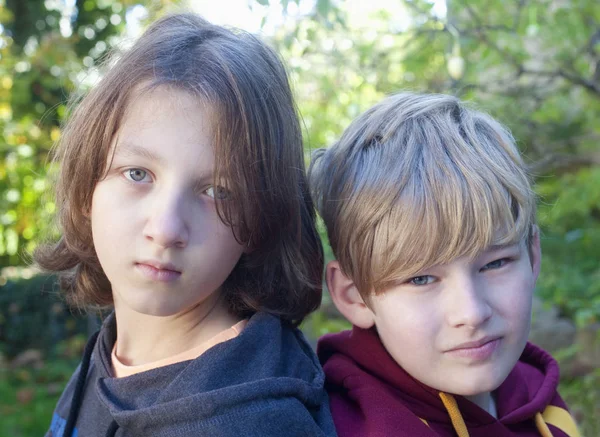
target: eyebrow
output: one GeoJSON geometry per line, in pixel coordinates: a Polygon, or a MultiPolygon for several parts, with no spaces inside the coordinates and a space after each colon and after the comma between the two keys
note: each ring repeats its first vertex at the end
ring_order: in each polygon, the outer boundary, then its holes
{"type": "MultiPolygon", "coordinates": [[[[115,156],[126,157],[124,158],[139,156],[162,165],[166,161],[162,157],[145,148],[133,143],[125,142],[121,143],[117,142],[113,156],[113,161],[115,156]]],[[[195,184],[199,187],[205,185],[208,181],[212,181],[213,177],[213,172],[212,169],[207,173],[202,175],[196,180],[195,184]]]]}
{"type": "Polygon", "coordinates": [[[114,156],[127,157],[140,156],[149,160],[160,163],[164,161],[164,159],[152,152],[145,148],[132,143],[124,142],[118,142],[115,148],[114,156]]]}
{"type": "Polygon", "coordinates": [[[485,252],[494,252],[515,247],[515,246],[519,246],[519,243],[510,243],[508,244],[498,245],[494,245],[490,246],[485,249],[485,252]]]}

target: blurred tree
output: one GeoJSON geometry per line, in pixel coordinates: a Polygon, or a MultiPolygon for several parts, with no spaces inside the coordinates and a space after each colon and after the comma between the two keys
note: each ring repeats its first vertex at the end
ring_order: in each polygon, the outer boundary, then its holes
{"type": "MultiPolygon", "coordinates": [[[[274,31],[273,40],[290,68],[306,130],[308,146],[318,147],[331,144],[354,117],[388,93],[406,88],[451,93],[476,103],[511,127],[530,163],[542,199],[539,216],[544,236],[544,267],[539,293],[583,324],[600,319],[600,294],[598,261],[600,257],[599,130],[596,121],[600,113],[600,10],[592,0],[517,0],[505,1],[461,0],[347,1],[321,0],[258,0],[249,3],[251,7],[281,8],[284,12],[283,24],[274,31]]],[[[92,83],[98,77],[97,64],[118,39],[124,28],[126,14],[140,3],[130,0],[62,0],[30,1],[0,0],[0,266],[24,264],[23,254],[34,246],[34,239],[47,232],[55,207],[51,199],[41,197],[48,185],[47,151],[60,135],[60,123],[65,118],[67,96],[80,84],[92,83]]],[[[178,1],[155,0],[143,3],[151,19],[178,1]]]]}
{"type": "MultiPolygon", "coordinates": [[[[55,207],[51,196],[46,196],[48,185],[48,152],[60,136],[60,126],[66,114],[68,97],[72,92],[85,87],[98,78],[98,68],[107,52],[119,42],[125,28],[126,13],[140,3],[130,0],[28,0],[0,0],[0,267],[26,264],[28,252],[34,247],[35,239],[50,233],[55,207]]],[[[145,9],[149,18],[173,1],[156,0],[146,2],[145,9]]]]}
{"type": "MultiPolygon", "coordinates": [[[[451,93],[475,103],[511,128],[531,167],[540,199],[539,220],[543,237],[543,268],[538,291],[547,303],[557,305],[562,314],[585,326],[600,321],[600,125],[600,10],[594,0],[281,0],[248,0],[248,6],[264,13],[263,26],[290,69],[305,128],[307,149],[330,145],[354,117],[387,94],[404,89],[451,93]],[[283,11],[283,22],[273,30],[270,12],[278,8],[283,11]]],[[[26,264],[26,255],[40,238],[50,233],[56,205],[45,195],[52,171],[47,162],[48,151],[60,137],[60,127],[66,116],[68,95],[97,81],[104,56],[122,40],[128,14],[143,10],[146,22],[186,0],[0,0],[0,267],[26,264]]],[[[47,329],[48,300],[30,300],[36,289],[8,282],[0,276],[0,288],[6,292],[5,305],[19,298],[29,305],[13,307],[12,317],[20,317],[19,308],[34,317],[47,329]]],[[[326,310],[315,315],[314,335],[346,326],[326,310]]],[[[597,396],[597,376],[573,387],[574,399],[582,389],[597,396]]],[[[33,422],[46,424],[55,403],[53,399],[43,412],[45,418],[33,422]]],[[[11,341],[24,339],[10,319],[11,341]]],[[[31,330],[30,320],[23,318],[23,326],[31,330]]],[[[590,411],[597,411],[597,403],[590,402],[590,411]]]]}

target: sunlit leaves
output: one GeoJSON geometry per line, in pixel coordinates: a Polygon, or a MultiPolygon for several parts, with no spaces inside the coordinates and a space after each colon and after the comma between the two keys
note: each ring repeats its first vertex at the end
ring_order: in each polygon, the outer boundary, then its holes
{"type": "Polygon", "coordinates": [[[106,0],[87,0],[75,2],[80,9],[67,24],[75,29],[71,34],[65,33],[60,20],[67,13],[64,2],[8,1],[0,5],[0,21],[3,30],[0,35],[0,266],[25,264],[27,255],[41,237],[51,235],[55,207],[48,189],[50,185],[47,175],[48,152],[60,136],[60,125],[64,119],[67,98],[80,84],[85,66],[82,57],[91,59],[93,65],[109,48],[109,38],[122,30],[128,1],[106,0]],[[86,29],[93,31],[91,39],[85,36],[86,29]]]}
{"type": "Polygon", "coordinates": [[[548,0],[530,2],[490,0],[447,2],[448,10],[442,14],[433,2],[422,0],[391,2],[386,10],[356,13],[354,9],[366,6],[355,2],[331,2],[328,6],[328,23],[322,23],[325,10],[319,11],[319,3],[315,3],[315,14],[286,23],[276,36],[278,47],[291,69],[310,148],[331,145],[355,116],[387,94],[406,89],[451,93],[473,102],[510,127],[534,172],[541,200],[539,216],[543,239],[544,265],[538,292],[549,302],[556,304],[562,312],[582,325],[600,321],[600,169],[590,169],[585,154],[596,153],[600,161],[600,95],[585,87],[584,80],[593,80],[594,69],[599,68],[595,81],[600,81],[600,10],[592,0],[577,0],[559,3],[548,0]],[[451,78],[447,63],[457,52],[464,61],[464,71],[451,78]],[[342,21],[333,21],[332,16],[345,17],[342,21]],[[394,12],[391,5],[405,9],[394,12]]]}

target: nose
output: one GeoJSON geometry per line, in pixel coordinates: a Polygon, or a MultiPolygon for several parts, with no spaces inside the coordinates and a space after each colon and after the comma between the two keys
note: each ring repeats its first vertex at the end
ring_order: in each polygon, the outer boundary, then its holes
{"type": "Polygon", "coordinates": [[[182,197],[173,192],[162,196],[158,196],[152,200],[149,213],[146,222],[144,230],[144,237],[148,240],[163,248],[177,247],[182,248],[187,246],[189,238],[189,231],[185,214],[185,203],[182,197]]]}
{"type": "Polygon", "coordinates": [[[447,320],[450,325],[454,327],[466,327],[472,329],[478,328],[485,324],[491,317],[493,312],[486,295],[485,284],[470,275],[466,275],[455,281],[446,299],[447,311],[447,320]]]}

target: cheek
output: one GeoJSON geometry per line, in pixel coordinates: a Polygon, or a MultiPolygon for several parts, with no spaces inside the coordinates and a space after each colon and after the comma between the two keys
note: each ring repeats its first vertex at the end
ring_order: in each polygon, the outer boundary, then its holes
{"type": "Polygon", "coordinates": [[[398,357],[406,355],[406,350],[412,350],[411,354],[415,355],[435,347],[439,326],[435,307],[419,300],[418,302],[391,301],[381,302],[380,307],[376,314],[376,326],[382,341],[392,356],[398,361],[398,357]]]}
{"type": "Polygon", "coordinates": [[[513,274],[511,279],[505,281],[493,290],[494,302],[494,306],[497,313],[511,325],[523,329],[529,326],[531,320],[532,300],[535,283],[531,268],[526,266],[513,274]]]}
{"type": "Polygon", "coordinates": [[[123,227],[127,222],[128,210],[127,205],[120,205],[117,201],[116,197],[104,186],[100,183],[94,191],[91,204],[91,212],[90,216],[92,225],[93,232],[111,233],[123,227]]]}
{"type": "Polygon", "coordinates": [[[215,211],[211,211],[208,215],[205,220],[198,221],[198,226],[194,232],[198,234],[198,238],[204,241],[203,245],[207,250],[212,252],[215,258],[227,259],[231,258],[236,260],[240,257],[246,246],[237,242],[233,234],[233,230],[222,222],[215,211]]]}
{"type": "Polygon", "coordinates": [[[105,232],[106,223],[109,219],[108,211],[110,211],[111,205],[107,204],[104,198],[103,191],[97,187],[94,191],[91,204],[90,218],[95,246],[97,241],[101,239],[101,235],[105,232]]]}
{"type": "Polygon", "coordinates": [[[108,252],[112,256],[117,255],[114,250],[115,247],[121,247],[125,244],[130,244],[135,233],[133,228],[137,218],[131,211],[135,211],[135,204],[131,201],[126,203],[121,200],[119,196],[115,196],[114,192],[111,188],[111,181],[104,181],[97,184],[92,197],[90,216],[91,227],[94,246],[99,257],[108,252]]]}
{"type": "Polygon", "coordinates": [[[108,277],[112,277],[114,263],[111,261],[116,261],[114,247],[117,241],[123,241],[115,236],[115,227],[110,216],[107,212],[109,207],[103,200],[100,191],[95,190],[93,197],[90,216],[93,246],[97,257],[103,270],[108,277]]]}
{"type": "Polygon", "coordinates": [[[414,321],[401,321],[401,317],[397,317],[396,322],[391,322],[380,330],[378,325],[378,331],[383,344],[396,363],[411,375],[416,378],[426,382],[428,378],[433,371],[431,366],[436,363],[435,345],[437,337],[437,333],[431,323],[420,323],[415,325],[414,321]]]}
{"type": "Polygon", "coordinates": [[[533,287],[527,289],[523,289],[521,293],[514,297],[512,304],[506,308],[507,314],[509,314],[513,324],[528,329],[531,322],[532,304],[532,295],[533,287]]]}

